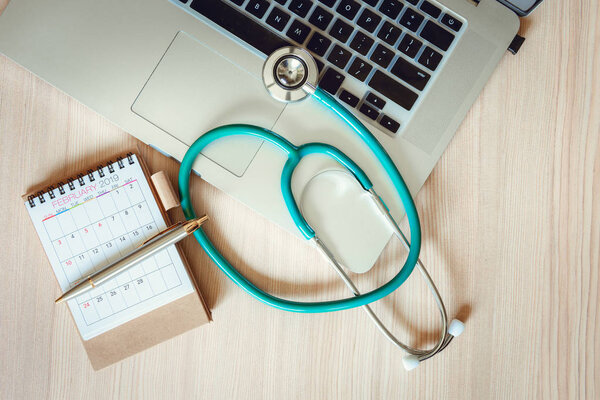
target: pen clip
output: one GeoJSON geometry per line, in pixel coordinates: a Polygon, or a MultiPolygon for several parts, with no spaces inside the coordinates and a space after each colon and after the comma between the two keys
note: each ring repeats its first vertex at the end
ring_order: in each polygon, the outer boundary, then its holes
{"type": "Polygon", "coordinates": [[[153,240],[159,236],[164,234],[182,225],[182,222],[178,222],[163,230],[159,232],[151,237],[147,239],[142,243],[138,246],[140,247],[144,246],[144,245],[153,240]]]}

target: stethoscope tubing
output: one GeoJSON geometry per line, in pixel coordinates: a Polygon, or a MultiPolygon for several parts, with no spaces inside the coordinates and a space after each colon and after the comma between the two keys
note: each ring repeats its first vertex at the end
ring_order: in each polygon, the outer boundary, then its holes
{"type": "MultiPolygon", "coordinates": [[[[312,96],[343,120],[363,141],[373,153],[386,172],[403,204],[408,221],[411,235],[411,243],[406,261],[396,276],[382,286],[369,292],[348,298],[321,302],[300,302],[276,297],[258,288],[240,273],[229,262],[215,247],[202,228],[195,231],[194,236],[212,261],[235,283],[249,294],[265,304],[282,310],[303,313],[315,313],[336,311],[363,306],[378,300],[390,294],[403,284],[411,274],[417,262],[421,245],[421,233],[420,224],[416,208],[409,190],[392,160],[371,132],[353,115],[322,89],[316,88],[312,96]]],[[[179,189],[182,208],[187,219],[197,218],[192,205],[189,187],[191,173],[194,161],[205,147],[216,140],[229,136],[246,135],[257,137],[279,148],[289,157],[282,172],[281,188],[288,211],[305,237],[310,238],[314,237],[314,233],[300,212],[291,192],[291,180],[294,169],[304,154],[312,145],[314,150],[331,156],[341,162],[364,186],[371,184],[362,170],[339,150],[322,143],[313,143],[300,146],[295,146],[283,137],[267,129],[251,125],[236,124],[218,127],[199,137],[190,147],[183,158],[179,172],[179,189]]]]}

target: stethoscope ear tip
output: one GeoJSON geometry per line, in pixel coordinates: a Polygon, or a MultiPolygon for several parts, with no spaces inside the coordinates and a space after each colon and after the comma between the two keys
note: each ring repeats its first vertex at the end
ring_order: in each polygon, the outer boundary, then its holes
{"type": "MultiPolygon", "coordinates": [[[[402,358],[402,362],[405,370],[409,371],[414,369],[418,367],[421,362],[419,356],[412,354],[407,354],[402,358]]],[[[450,323],[448,327],[448,334],[452,337],[456,337],[462,334],[465,328],[464,323],[457,319],[453,319],[450,323]]],[[[449,340],[447,336],[446,344],[449,343],[450,339],[449,340]]]]}
{"type": "Polygon", "coordinates": [[[420,363],[418,356],[412,354],[408,354],[408,355],[403,356],[402,361],[405,370],[409,371],[415,369],[420,363]]]}
{"type": "Polygon", "coordinates": [[[459,320],[455,319],[453,319],[449,325],[448,329],[448,333],[454,337],[456,337],[462,334],[463,333],[465,328],[464,323],[459,320]]]}

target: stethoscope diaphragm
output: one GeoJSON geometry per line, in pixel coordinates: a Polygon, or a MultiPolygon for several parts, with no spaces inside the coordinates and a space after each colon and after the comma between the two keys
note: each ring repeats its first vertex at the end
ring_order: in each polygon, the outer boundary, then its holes
{"type": "Polygon", "coordinates": [[[305,50],[301,48],[289,46],[277,50],[270,55],[265,61],[263,68],[263,80],[266,88],[270,95],[277,100],[284,102],[293,102],[301,100],[313,93],[317,86],[318,72],[317,64],[312,56],[305,50]]]}

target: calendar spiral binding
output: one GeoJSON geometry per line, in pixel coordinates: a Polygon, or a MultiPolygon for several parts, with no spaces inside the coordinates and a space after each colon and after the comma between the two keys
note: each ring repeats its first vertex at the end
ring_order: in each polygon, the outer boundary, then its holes
{"type": "Polygon", "coordinates": [[[86,174],[89,182],[93,182],[97,179],[93,176],[96,171],[101,179],[106,176],[104,169],[107,168],[110,174],[115,173],[115,163],[118,169],[123,169],[126,165],[124,161],[127,160],[128,165],[134,164],[133,153],[129,152],[123,157],[117,157],[115,162],[110,160],[104,164],[100,164],[94,169],[88,169],[85,174],[81,173],[77,174],[75,178],[71,177],[66,180],[66,182],[60,181],[56,184],[56,188],[53,184],[49,186],[44,190],[42,190],[27,196],[27,200],[31,208],[36,207],[35,199],[37,198],[40,204],[44,204],[46,200],[45,195],[48,195],[49,199],[53,199],[56,197],[55,190],[58,190],[59,194],[62,195],[66,194],[65,186],[71,191],[76,189],[77,182],[81,188],[86,184],[85,180],[86,174]]]}

